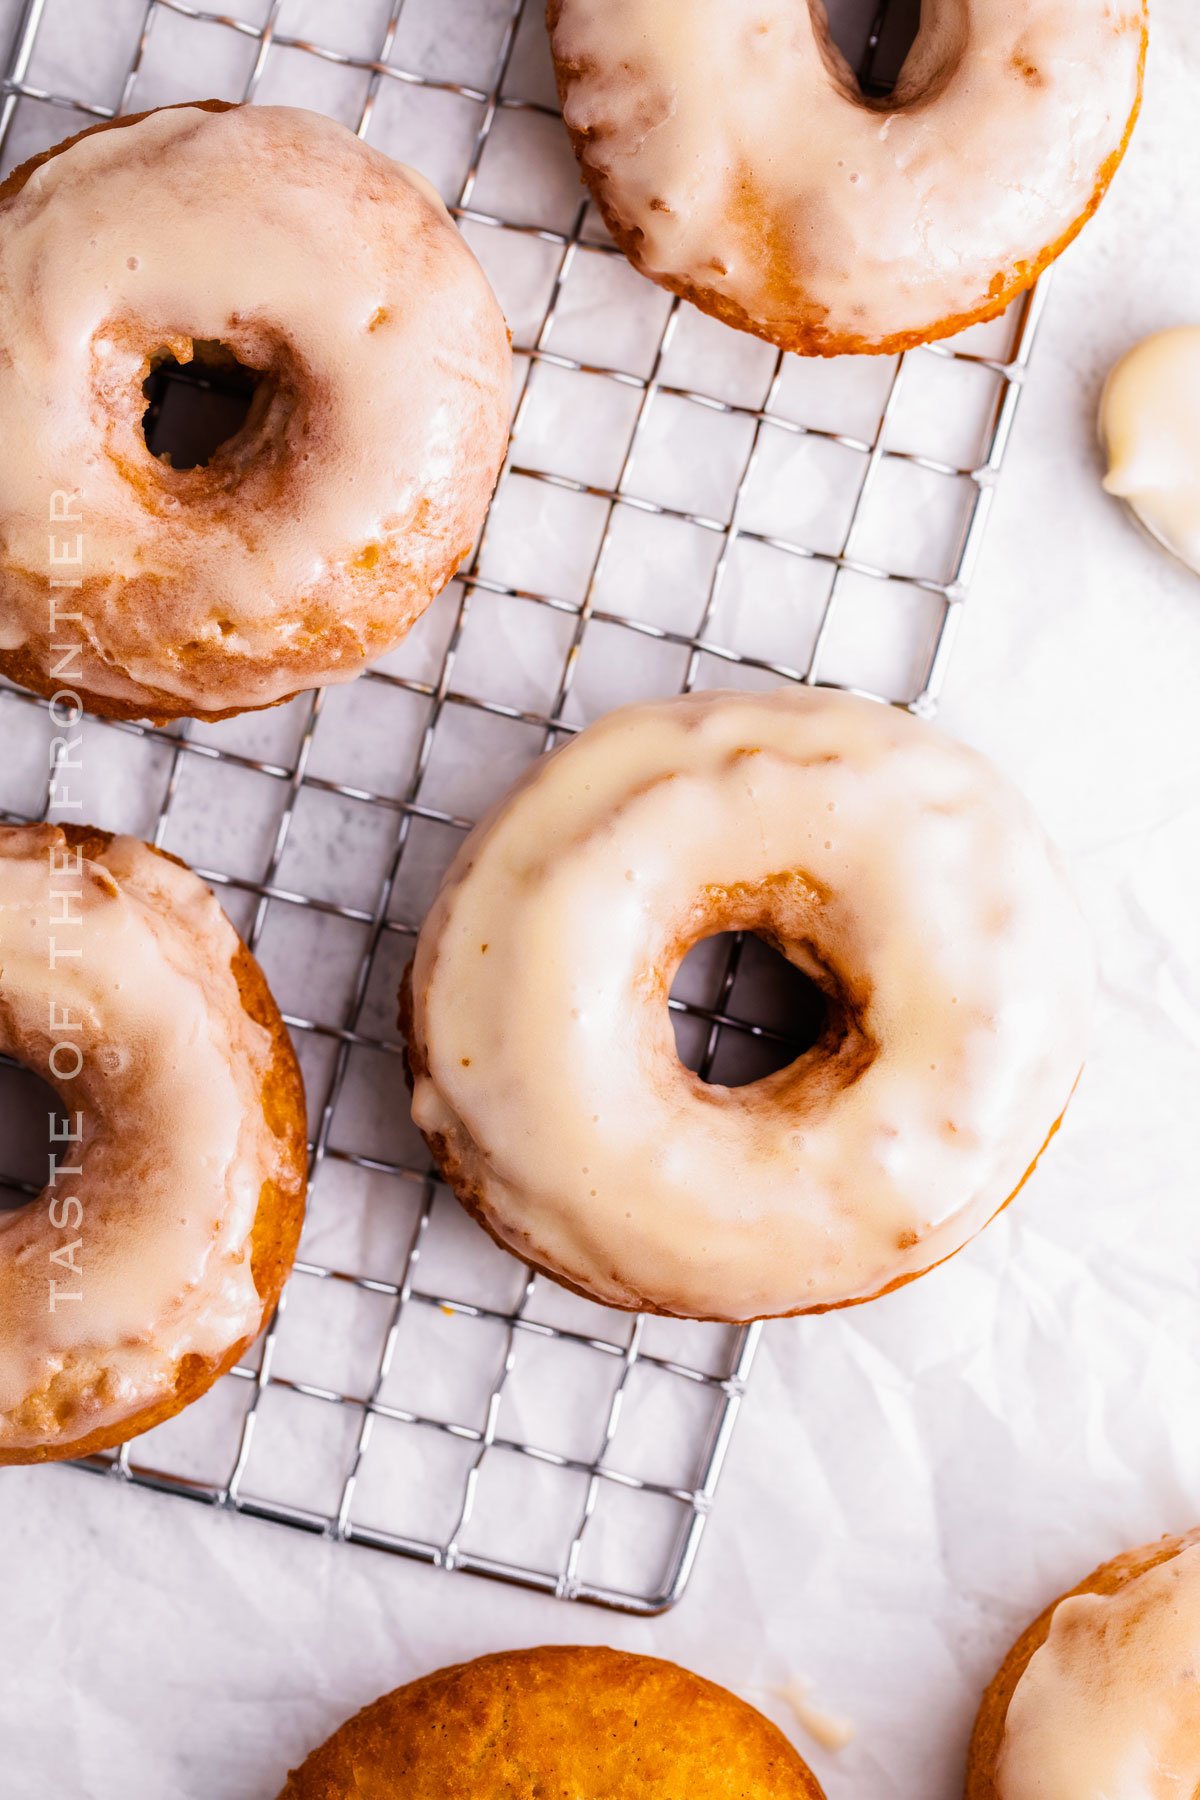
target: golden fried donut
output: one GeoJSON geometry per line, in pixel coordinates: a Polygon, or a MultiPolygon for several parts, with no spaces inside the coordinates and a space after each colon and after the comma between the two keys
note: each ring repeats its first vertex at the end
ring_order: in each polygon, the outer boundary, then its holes
{"type": "Polygon", "coordinates": [[[734,1694],[668,1662],[599,1648],[557,1646],[492,1655],[442,1670],[383,1697],[351,1719],[290,1775],[279,1800],[513,1800],[785,1800],[824,1800],[815,1777],[776,1727],[734,1694]]]}
{"type": "Polygon", "coordinates": [[[279,703],[303,689],[350,679],[402,638],[467,553],[481,525],[507,443],[511,354],[504,320],[481,269],[430,186],[326,117],[298,109],[205,103],[158,110],[90,129],[16,170],[0,187],[0,672],[45,695],[61,685],[62,637],[83,645],[83,674],[71,678],[94,710],[111,717],[219,717],[279,703]],[[165,359],[242,363],[258,380],[245,424],[201,466],[179,469],[149,451],[143,431],[146,377],[165,359]]]}
{"type": "Polygon", "coordinates": [[[830,1308],[873,1297],[930,1269],[969,1240],[1020,1187],[1064,1110],[1082,1064],[1094,979],[1086,933],[1056,856],[1022,798],[982,757],[902,711],[840,692],[794,687],[767,694],[711,692],[626,708],[602,719],[532,771],[465,841],[418,936],[406,1013],[415,1118],[449,1183],[490,1232],[520,1257],[607,1305],[728,1321],[830,1308]],[[666,1000],[681,959],[697,941],[733,929],[755,931],[810,977],[825,998],[820,1040],[786,1068],[737,1089],[704,1083],[679,1061],[666,1000]]]}
{"type": "Polygon", "coordinates": [[[588,185],[620,247],[642,273],[730,324],[800,353],[894,352],[995,316],[1065,248],[1098,206],[1129,141],[1140,102],[1146,33],[1144,0],[929,0],[893,94],[867,99],[831,38],[823,0],[731,0],[549,0],[548,17],[564,115],[588,185]]]}
{"type": "Polygon", "coordinates": [[[0,1466],[91,1454],[151,1428],[202,1395],[254,1339],[273,1309],[294,1257],[307,1188],[304,1092],[291,1043],[260,971],[205,885],[181,863],[135,840],[86,829],[37,825],[0,828],[0,1049],[47,1080],[60,1097],[50,1125],[54,1166],[41,1197],[0,1218],[0,1466]]]}
{"type": "Polygon", "coordinates": [[[1119,1555],[1050,1606],[1016,1642],[984,1696],[969,1751],[966,1800],[1193,1800],[1200,1791],[1200,1529],[1119,1555]]]}

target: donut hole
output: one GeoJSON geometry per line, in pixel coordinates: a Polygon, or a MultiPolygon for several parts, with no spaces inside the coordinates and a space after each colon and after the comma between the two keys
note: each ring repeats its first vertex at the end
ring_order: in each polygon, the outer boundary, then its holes
{"type": "Polygon", "coordinates": [[[787,959],[766,939],[750,931],[714,933],[694,943],[681,963],[671,989],[672,1021],[681,1062],[706,1083],[734,1088],[750,1085],[792,1064],[821,1041],[830,1024],[835,1003],[814,979],[787,959]]]}
{"type": "Polygon", "coordinates": [[[855,75],[862,95],[869,99],[886,99],[895,89],[900,71],[916,38],[921,20],[921,0],[827,0],[829,35],[855,75]]]}
{"type": "Polygon", "coordinates": [[[147,404],[142,417],[143,435],[151,453],[178,471],[207,467],[217,453],[244,432],[266,379],[262,371],[247,367],[227,345],[214,340],[193,340],[191,358],[185,361],[166,351],[151,356],[151,368],[141,388],[147,404]]]}
{"type": "Polygon", "coordinates": [[[17,1210],[31,1202],[48,1183],[52,1149],[61,1155],[69,1146],[51,1142],[51,1119],[61,1126],[65,1111],[63,1103],[52,1087],[33,1072],[7,1058],[0,1060],[0,1214],[17,1210]]]}

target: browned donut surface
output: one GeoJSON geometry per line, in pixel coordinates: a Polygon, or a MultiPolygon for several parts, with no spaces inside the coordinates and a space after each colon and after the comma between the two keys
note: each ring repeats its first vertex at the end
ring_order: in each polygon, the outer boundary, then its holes
{"type": "Polygon", "coordinates": [[[812,1773],[776,1727],[735,1695],[671,1663],[603,1648],[557,1646],[495,1654],[439,1671],[381,1698],[350,1720],[290,1775],[280,1800],[548,1800],[822,1800],[822,1791],[812,1773]]]}

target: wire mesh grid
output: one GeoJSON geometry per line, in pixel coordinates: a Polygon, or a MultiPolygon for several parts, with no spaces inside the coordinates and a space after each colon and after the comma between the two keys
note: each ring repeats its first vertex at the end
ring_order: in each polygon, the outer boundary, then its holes
{"type": "MultiPolygon", "coordinates": [[[[568,1295],[491,1246],[440,1188],[406,1116],[394,997],[425,906],[470,821],[528,763],[621,699],[706,686],[834,682],[927,714],[933,709],[1010,433],[1040,304],[1034,293],[996,324],[903,358],[806,363],[715,325],[629,271],[583,196],[556,109],[539,0],[249,0],[236,18],[171,0],[116,0],[85,13],[73,0],[26,0],[12,11],[0,124],[4,168],[94,119],[199,95],[316,105],[433,177],[495,284],[513,327],[517,373],[510,457],[472,559],[399,651],[358,682],[217,727],[87,723],[87,816],[181,854],[211,883],[265,967],[295,1038],[310,1094],[311,1207],[298,1263],[276,1318],[251,1356],[181,1417],[86,1467],[113,1478],[424,1560],[636,1612],[663,1610],[683,1594],[710,1513],[759,1333],[615,1314],[568,1295]]],[[[687,960],[670,1000],[682,1057],[709,1079],[741,1079],[787,1055],[788,1012],[753,940],[717,939],[687,960]]],[[[0,688],[0,818],[53,817],[58,787],[44,702],[0,688]]],[[[20,1136],[38,1110],[31,1076],[0,1067],[9,1203],[36,1195],[43,1147],[20,1136]]],[[[866,33],[862,78],[870,85],[887,7],[866,33]]]]}

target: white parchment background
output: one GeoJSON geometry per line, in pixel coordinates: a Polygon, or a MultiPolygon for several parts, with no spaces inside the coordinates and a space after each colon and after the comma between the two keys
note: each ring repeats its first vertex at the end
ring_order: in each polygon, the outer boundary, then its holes
{"type": "Polygon", "coordinates": [[[1108,204],[1059,268],[983,561],[949,679],[941,722],[988,750],[1028,791],[1069,853],[1100,948],[1103,989],[1092,1057],[1060,1138],[1018,1205],[951,1265],[868,1310],[770,1327],[698,1571],[682,1607],[662,1620],[640,1625],[57,1471],[5,1471],[0,1481],[0,1797],[270,1800],[288,1767],[360,1703],[434,1665],[507,1645],[589,1639],[674,1657],[756,1699],[795,1732],[833,1800],[955,1800],[978,1693],[1015,1632],[1044,1602],[1114,1551],[1200,1519],[1200,584],[1148,547],[1101,489],[1091,427],[1103,371],[1139,334],[1200,317],[1200,201],[1192,177],[1200,49],[1190,0],[1159,0],[1144,122],[1108,204]],[[835,1756],[807,1744],[771,1690],[798,1676],[811,1681],[814,1700],[856,1723],[854,1745],[835,1756]]]}

